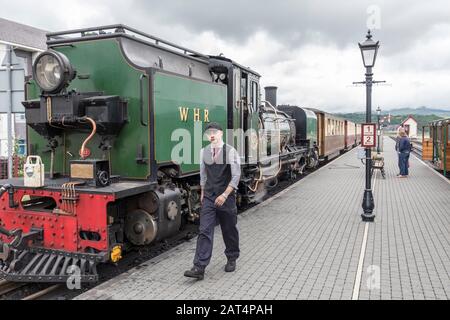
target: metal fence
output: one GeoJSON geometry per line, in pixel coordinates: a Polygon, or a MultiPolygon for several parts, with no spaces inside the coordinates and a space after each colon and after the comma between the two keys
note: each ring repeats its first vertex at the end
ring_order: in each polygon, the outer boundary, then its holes
{"type": "Polygon", "coordinates": [[[8,163],[7,158],[0,158],[0,179],[6,179],[8,174],[8,163]]]}
{"type": "MultiPolygon", "coordinates": [[[[13,177],[22,177],[23,175],[23,168],[25,160],[25,158],[21,156],[13,156],[13,177]]],[[[8,159],[6,158],[0,158],[0,179],[7,179],[8,177],[8,159]]]]}

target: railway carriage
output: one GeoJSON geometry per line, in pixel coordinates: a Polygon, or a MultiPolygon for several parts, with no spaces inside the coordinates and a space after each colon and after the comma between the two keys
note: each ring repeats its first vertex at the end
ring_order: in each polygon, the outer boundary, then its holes
{"type": "Polygon", "coordinates": [[[430,161],[437,170],[443,171],[445,176],[450,170],[450,119],[443,119],[431,123],[427,126],[423,127],[422,136],[422,158],[426,161],[430,161]]]}
{"type": "Polygon", "coordinates": [[[316,113],[318,120],[318,141],[319,155],[320,159],[328,160],[333,158],[337,156],[346,148],[345,129],[345,120],[334,115],[315,109],[310,109],[316,113]]]}
{"type": "Polygon", "coordinates": [[[360,145],[361,143],[361,131],[362,129],[361,124],[356,124],[356,128],[355,126],[356,132],[355,134],[356,138],[356,146],[360,145]]]}
{"type": "Polygon", "coordinates": [[[356,124],[348,120],[345,120],[345,147],[347,150],[352,148],[356,146],[357,142],[355,141],[357,140],[356,135],[356,124]]]}

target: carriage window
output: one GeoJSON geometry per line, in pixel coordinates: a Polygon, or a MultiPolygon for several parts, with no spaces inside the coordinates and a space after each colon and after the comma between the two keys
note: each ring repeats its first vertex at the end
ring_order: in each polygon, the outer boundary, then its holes
{"type": "Polygon", "coordinates": [[[236,101],[235,107],[238,108],[240,107],[240,77],[239,73],[235,73],[235,79],[234,83],[235,87],[235,103],[236,101]]]}
{"type": "Polygon", "coordinates": [[[257,112],[258,110],[258,86],[257,82],[252,81],[251,96],[251,112],[257,112]]]}
{"type": "Polygon", "coordinates": [[[243,98],[247,97],[247,80],[248,79],[244,78],[244,74],[243,77],[241,79],[241,98],[243,98]]]}
{"type": "Polygon", "coordinates": [[[423,127],[423,137],[426,139],[430,138],[430,127],[423,127]]]}

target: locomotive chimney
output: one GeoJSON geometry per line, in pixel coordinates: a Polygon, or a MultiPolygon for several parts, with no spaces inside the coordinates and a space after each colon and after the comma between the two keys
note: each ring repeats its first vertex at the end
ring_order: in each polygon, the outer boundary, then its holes
{"type": "Polygon", "coordinates": [[[267,86],[269,87],[265,87],[265,100],[269,102],[273,105],[271,106],[277,107],[277,91],[278,87],[274,86],[267,86]]]}

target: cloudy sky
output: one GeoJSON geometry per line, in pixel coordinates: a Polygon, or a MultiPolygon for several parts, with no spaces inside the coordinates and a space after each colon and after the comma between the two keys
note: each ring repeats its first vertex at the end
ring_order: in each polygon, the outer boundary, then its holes
{"type": "Polygon", "coordinates": [[[167,0],[163,1],[145,0],[58,0],[0,0],[0,17],[52,31],[115,23],[123,23],[206,54],[223,54],[261,73],[263,85],[275,85],[279,87],[279,102],[319,108],[332,112],[343,111],[363,111],[365,103],[365,87],[354,87],[351,82],[364,80],[364,72],[357,42],[362,42],[368,27],[373,28],[374,40],[380,40],[381,46],[374,73],[376,80],[386,80],[388,85],[374,87],[374,105],[379,105],[384,109],[425,106],[450,110],[450,3],[446,0],[406,0],[386,1],[343,0],[339,1],[301,0],[260,1],[256,0],[167,0]]]}

